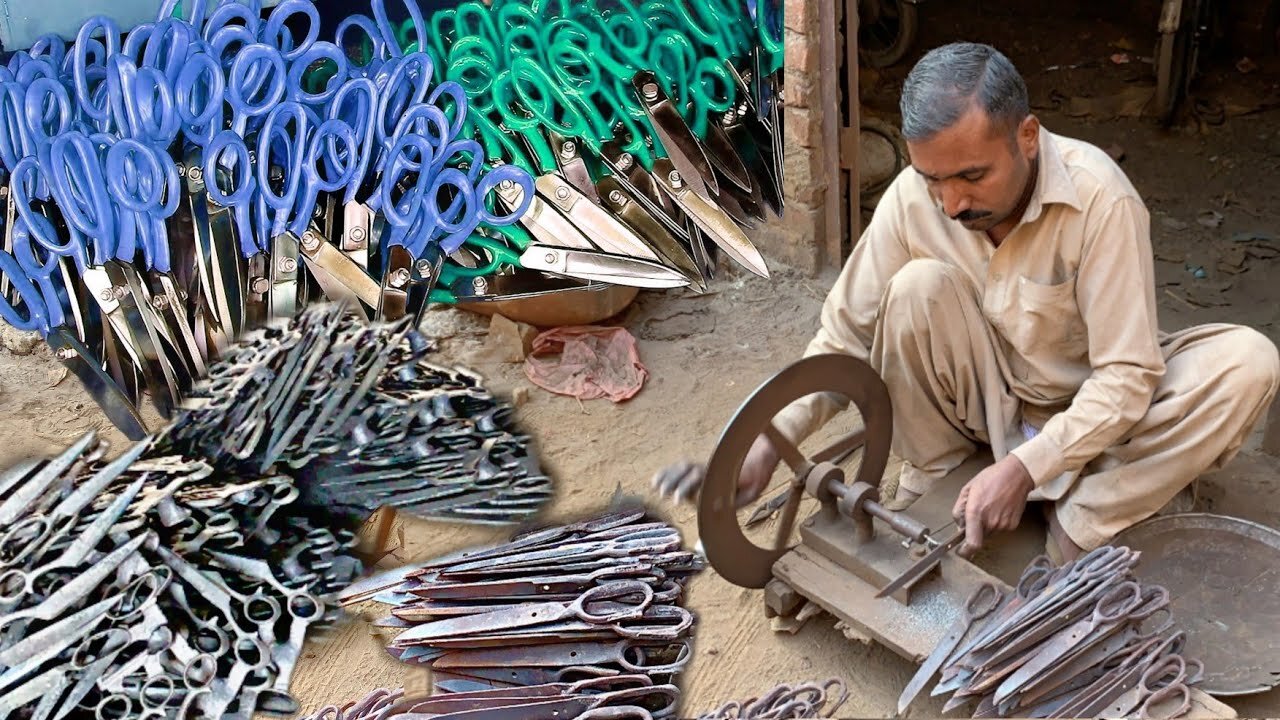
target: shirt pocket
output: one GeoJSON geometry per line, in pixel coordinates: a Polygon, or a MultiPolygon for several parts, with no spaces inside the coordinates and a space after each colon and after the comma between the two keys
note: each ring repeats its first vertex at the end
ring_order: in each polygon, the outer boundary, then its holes
{"type": "Polygon", "coordinates": [[[1006,337],[1022,357],[1032,362],[1049,354],[1056,358],[1073,359],[1087,353],[1087,335],[1075,296],[1076,280],[1075,275],[1064,282],[1053,284],[1040,283],[1020,275],[1010,292],[1009,302],[1002,325],[1006,330],[1006,337]]]}

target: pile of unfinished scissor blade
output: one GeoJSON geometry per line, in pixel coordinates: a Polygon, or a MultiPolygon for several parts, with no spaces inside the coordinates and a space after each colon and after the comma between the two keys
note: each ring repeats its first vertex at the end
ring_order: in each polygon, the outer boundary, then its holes
{"type": "Polygon", "coordinates": [[[1140,554],[1123,547],[1105,546],[1057,569],[1041,556],[1023,574],[1016,588],[1003,596],[991,585],[982,585],[968,601],[962,614],[904,693],[900,708],[904,707],[940,667],[941,677],[932,695],[951,695],[944,712],[976,701],[976,717],[1178,717],[1190,710],[1192,686],[1204,676],[1200,662],[1183,656],[1187,635],[1176,629],[1166,588],[1140,583],[1132,573],[1140,554]]]}
{"type": "Polygon", "coordinates": [[[363,571],[360,563],[344,552],[355,544],[354,534],[317,525],[291,507],[298,493],[288,477],[240,478],[217,474],[206,464],[173,456],[143,457],[149,446],[139,443],[108,463],[105,448],[90,434],[55,458],[18,465],[0,476],[0,607],[0,717],[18,716],[41,720],[68,717],[175,717],[250,718],[254,711],[293,714],[299,709],[287,690],[307,633],[330,625],[341,616],[335,594],[363,571]]]}
{"type": "Polygon", "coordinates": [[[403,689],[378,689],[359,700],[342,706],[330,705],[299,720],[424,720],[483,720],[499,718],[526,720],[651,720],[673,717],[680,693],[674,685],[656,685],[647,675],[618,675],[591,679],[575,683],[554,683],[416,698],[408,696],[403,689]]]}
{"type": "Polygon", "coordinates": [[[158,448],[206,457],[221,468],[245,472],[283,471],[297,477],[305,505],[361,521],[383,506],[421,517],[476,523],[511,523],[532,515],[552,496],[551,480],[541,473],[527,436],[515,434],[511,407],[483,389],[475,373],[431,364],[432,342],[405,323],[366,323],[336,303],[311,306],[292,321],[248,335],[228,356],[211,367],[208,381],[197,387],[190,409],[157,439],[158,448]]]}
{"type": "Polygon", "coordinates": [[[649,519],[644,510],[629,510],[525,534],[496,547],[471,550],[359,581],[342,594],[344,604],[372,599],[394,606],[380,626],[403,629],[387,649],[398,660],[431,666],[436,688],[449,692],[531,685],[640,673],[667,684],[688,662],[694,616],[681,605],[685,583],[703,565],[694,553],[682,550],[678,531],[666,523],[649,519]]]}
{"type": "Polygon", "coordinates": [[[837,678],[832,678],[822,683],[812,682],[794,684],[779,684],[762,696],[742,701],[731,701],[714,710],[698,715],[696,720],[782,720],[806,718],[831,718],[847,699],[848,692],[844,682],[837,678]]]}

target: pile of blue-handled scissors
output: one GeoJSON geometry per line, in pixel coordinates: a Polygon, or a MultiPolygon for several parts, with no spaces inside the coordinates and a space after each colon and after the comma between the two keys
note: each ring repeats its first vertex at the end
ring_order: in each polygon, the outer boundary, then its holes
{"type": "Polygon", "coordinates": [[[167,420],[203,373],[245,332],[325,299],[345,302],[375,320],[418,319],[428,304],[497,300],[620,284],[652,288],[707,287],[718,248],[759,275],[768,269],[741,229],[780,207],[781,169],[776,94],[781,45],[743,40],[755,18],[726,0],[701,0],[675,14],[658,3],[608,8],[469,3],[426,19],[413,0],[405,0],[410,20],[394,28],[383,0],[340,24],[335,42],[319,39],[321,20],[312,0],[285,0],[265,11],[257,0],[197,1],[189,8],[167,0],[154,21],[123,32],[111,19],[95,15],[70,42],[48,35],[0,68],[0,199],[4,246],[0,256],[0,317],[20,330],[39,331],[126,436],[141,437],[147,431],[138,409],[145,394],[167,420]],[[655,48],[642,58],[626,51],[637,35],[655,48]],[[733,21],[705,23],[723,9],[733,21]]]}

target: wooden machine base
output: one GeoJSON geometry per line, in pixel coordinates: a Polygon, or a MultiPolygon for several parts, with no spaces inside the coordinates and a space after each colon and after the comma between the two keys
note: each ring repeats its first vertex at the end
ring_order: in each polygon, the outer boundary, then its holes
{"type": "MultiPolygon", "coordinates": [[[[815,516],[813,525],[801,529],[803,542],[776,562],[773,569],[775,579],[765,591],[768,614],[790,615],[807,599],[861,633],[917,665],[927,658],[959,615],[967,599],[981,582],[991,582],[1003,593],[1012,589],[1008,583],[953,553],[946,556],[935,571],[913,585],[908,604],[896,596],[876,599],[875,595],[887,580],[864,577],[870,569],[890,573],[900,572],[893,563],[878,558],[879,552],[838,563],[831,558],[845,555],[847,542],[838,540],[833,533],[839,521],[822,522],[815,516]]],[[[935,530],[949,523],[951,507],[964,484],[992,461],[989,456],[975,456],[937,483],[933,489],[914,503],[908,513],[935,530]]],[[[1035,527],[1024,527],[1017,535],[1004,540],[1012,557],[1004,564],[1021,568],[1043,550],[1043,533],[1035,527]]],[[[1186,718],[1236,718],[1235,710],[1198,689],[1192,689],[1192,707],[1186,718]]],[[[894,545],[908,567],[912,562],[900,544],[900,538],[881,526],[876,529],[880,541],[894,545]]]]}

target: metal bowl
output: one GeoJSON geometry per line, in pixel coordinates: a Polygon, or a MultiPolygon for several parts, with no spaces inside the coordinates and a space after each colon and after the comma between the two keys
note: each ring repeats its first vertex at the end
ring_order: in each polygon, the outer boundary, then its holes
{"type": "Polygon", "coordinates": [[[1136,525],[1117,536],[1111,543],[1142,552],[1136,572],[1141,581],[1162,585],[1169,590],[1174,622],[1188,637],[1185,655],[1202,660],[1206,673],[1200,688],[1213,696],[1238,696],[1265,692],[1280,684],[1280,531],[1240,518],[1204,513],[1188,513],[1153,518],[1136,525]]]}

